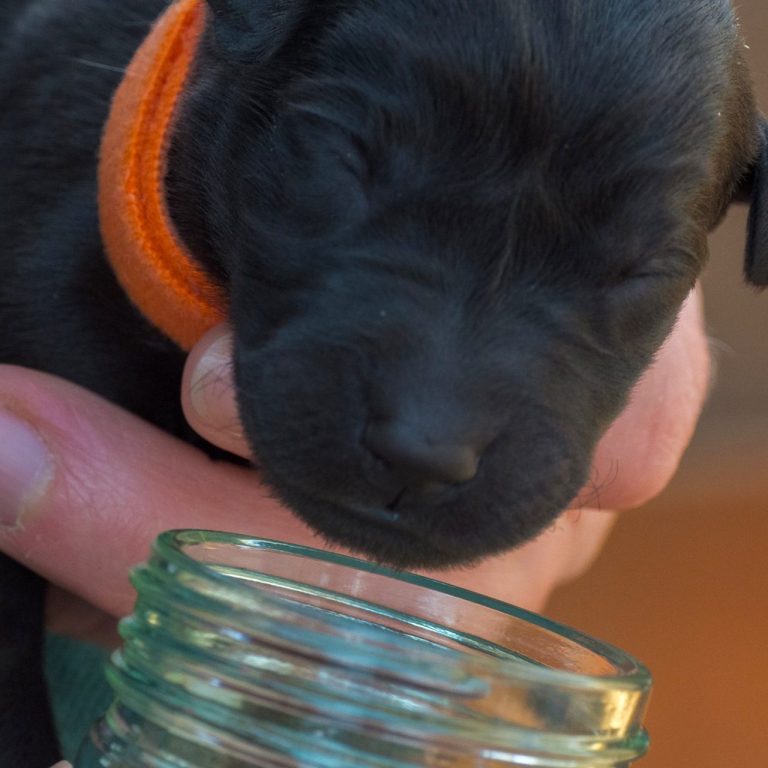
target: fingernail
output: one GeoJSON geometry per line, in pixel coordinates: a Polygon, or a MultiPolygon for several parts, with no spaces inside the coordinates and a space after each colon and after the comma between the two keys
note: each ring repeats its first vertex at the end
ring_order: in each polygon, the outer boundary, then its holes
{"type": "Polygon", "coordinates": [[[5,410],[0,409],[0,527],[13,527],[17,525],[26,505],[44,491],[52,475],[53,463],[51,456],[45,444],[35,430],[26,422],[5,410]]]}
{"type": "Polygon", "coordinates": [[[208,419],[217,416],[221,409],[220,405],[222,398],[230,392],[232,386],[231,373],[232,357],[230,336],[226,335],[216,340],[199,360],[192,375],[190,390],[190,398],[192,406],[199,416],[208,419]]]}

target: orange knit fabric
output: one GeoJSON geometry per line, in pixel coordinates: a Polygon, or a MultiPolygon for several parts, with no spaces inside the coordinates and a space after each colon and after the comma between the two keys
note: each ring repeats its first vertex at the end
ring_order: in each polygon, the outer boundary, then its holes
{"type": "Polygon", "coordinates": [[[206,8],[203,0],[176,0],[158,21],[134,57],[114,98],[102,142],[99,169],[99,205],[102,236],[109,259],[122,286],[142,313],[182,348],[190,349],[207,330],[225,318],[228,305],[222,291],[206,275],[183,246],[170,218],[165,197],[166,159],[180,96],[187,82],[205,24],[206,8]]]}

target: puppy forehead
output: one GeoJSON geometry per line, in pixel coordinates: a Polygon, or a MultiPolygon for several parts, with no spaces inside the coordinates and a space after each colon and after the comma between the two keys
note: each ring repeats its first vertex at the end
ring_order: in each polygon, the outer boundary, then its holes
{"type": "Polygon", "coordinates": [[[404,173],[412,174],[414,165],[401,155],[406,147],[414,148],[417,159],[440,163],[451,158],[451,177],[458,185],[462,169],[471,187],[484,180],[488,189],[540,168],[562,180],[562,184],[596,182],[620,193],[621,179],[631,174],[656,184],[674,180],[692,185],[708,173],[711,157],[724,133],[739,37],[728,3],[709,0],[556,0],[544,4],[536,0],[489,0],[478,4],[452,0],[368,0],[354,4],[328,31],[318,51],[315,71],[299,90],[324,83],[316,97],[323,103],[317,108],[361,134],[387,164],[396,159],[404,173]],[[339,85],[329,105],[328,81],[339,85]]]}
{"type": "MultiPolygon", "coordinates": [[[[623,259],[637,261],[683,230],[693,231],[690,202],[709,181],[711,160],[727,122],[727,97],[737,35],[728,4],[706,0],[554,0],[487,0],[476,5],[457,0],[359,0],[323,31],[310,68],[290,85],[286,107],[303,106],[355,139],[350,146],[365,148],[374,173],[370,184],[373,203],[361,223],[367,228],[373,217],[403,244],[378,255],[359,234],[359,220],[350,221],[350,259],[368,271],[380,262],[393,274],[412,272],[414,260],[435,262],[437,272],[481,290],[518,273],[553,279],[547,266],[570,279],[583,263],[599,275],[602,265],[623,259]]],[[[329,146],[316,141],[315,124],[302,143],[310,153],[329,146]]],[[[284,155],[263,162],[278,169],[278,186],[284,155]]],[[[373,243],[382,243],[387,232],[377,229],[373,243]]]]}
{"type": "Polygon", "coordinates": [[[479,4],[453,0],[372,0],[358,3],[328,31],[317,62],[322,70],[365,81],[370,89],[365,95],[384,111],[391,108],[418,118],[430,111],[446,131],[465,128],[486,140],[489,123],[494,122],[498,132],[511,130],[518,145],[540,143],[543,135],[552,144],[577,136],[598,143],[612,137],[612,144],[629,153],[639,135],[677,137],[678,151],[710,139],[717,108],[729,91],[738,33],[728,4],[718,0],[556,0],[545,3],[534,0],[488,0],[479,4]]]}
{"type": "MultiPolygon", "coordinates": [[[[347,10],[329,26],[329,40],[363,49],[372,39],[389,39],[389,48],[400,47],[405,57],[415,54],[426,60],[449,50],[453,61],[459,66],[475,64],[497,70],[519,66],[550,68],[561,62],[573,70],[592,61],[630,65],[681,48],[692,58],[730,48],[737,35],[736,22],[729,0],[679,0],[673,4],[665,0],[553,0],[546,4],[537,0],[485,0],[481,3],[468,3],[463,0],[358,0],[347,4],[347,10]],[[410,44],[416,39],[420,42],[415,51],[410,44]]],[[[717,63],[709,60],[698,64],[710,78],[717,63]]],[[[674,79],[676,72],[665,72],[666,77],[674,79]]]]}

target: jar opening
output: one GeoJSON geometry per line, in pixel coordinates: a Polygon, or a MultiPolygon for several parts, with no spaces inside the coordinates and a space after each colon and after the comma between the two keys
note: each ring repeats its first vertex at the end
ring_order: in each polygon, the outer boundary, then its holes
{"type": "MultiPolygon", "coordinates": [[[[366,610],[376,612],[383,605],[391,627],[395,624],[392,614],[395,610],[404,624],[428,624],[440,628],[446,640],[455,634],[459,646],[501,659],[524,660],[536,666],[540,675],[547,669],[582,677],[600,678],[603,685],[631,686],[635,679],[639,687],[647,686],[650,675],[645,667],[623,651],[521,608],[429,578],[390,569],[343,555],[281,542],[200,531],[179,531],[166,534],[157,542],[166,557],[199,564],[211,578],[224,578],[234,590],[241,588],[245,600],[249,589],[255,589],[285,596],[342,595],[348,603],[355,601],[366,610]]],[[[521,674],[517,665],[514,674],[521,674]]]]}

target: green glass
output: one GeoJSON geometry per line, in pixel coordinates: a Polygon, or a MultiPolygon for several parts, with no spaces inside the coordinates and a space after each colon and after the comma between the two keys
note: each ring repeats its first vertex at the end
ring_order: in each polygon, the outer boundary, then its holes
{"type": "Polygon", "coordinates": [[[645,752],[648,741],[642,724],[651,684],[649,672],[624,652],[518,608],[422,577],[390,571],[368,563],[308,548],[223,533],[178,530],[158,537],[148,563],[132,575],[139,595],[133,615],[120,624],[125,646],[114,654],[107,672],[116,699],[81,749],[75,768],[252,768],[488,768],[500,766],[537,766],[543,768],[600,768],[626,766],[645,752]]]}

